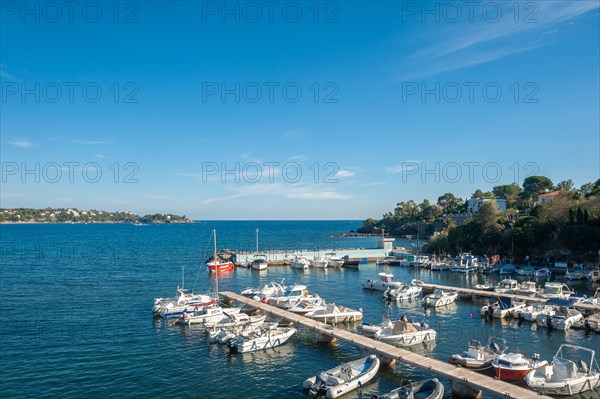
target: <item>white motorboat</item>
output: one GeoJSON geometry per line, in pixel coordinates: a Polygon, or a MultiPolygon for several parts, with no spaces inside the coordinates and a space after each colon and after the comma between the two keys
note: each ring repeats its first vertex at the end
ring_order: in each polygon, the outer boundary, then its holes
{"type": "Polygon", "coordinates": [[[572,324],[585,318],[578,310],[566,307],[567,306],[560,306],[551,317],[551,321],[553,328],[561,330],[568,330],[572,324]]]}
{"type": "Polygon", "coordinates": [[[430,262],[430,267],[431,271],[442,271],[451,270],[451,267],[448,261],[444,259],[435,259],[430,262]]]}
{"type": "Polygon", "coordinates": [[[485,291],[494,291],[495,287],[496,287],[490,280],[486,280],[484,284],[476,284],[474,287],[475,289],[485,291]]]}
{"type": "Polygon", "coordinates": [[[493,368],[498,379],[511,382],[519,382],[523,380],[529,371],[548,365],[548,362],[544,360],[540,360],[540,356],[536,353],[530,358],[525,357],[522,353],[509,353],[507,354],[502,354],[492,361],[493,368]]]}
{"type": "Polygon", "coordinates": [[[550,299],[557,298],[562,299],[566,299],[573,293],[569,287],[566,284],[558,282],[546,282],[542,293],[538,295],[543,298],[550,299]]]}
{"type": "Polygon", "coordinates": [[[494,291],[500,293],[512,293],[520,288],[520,284],[515,280],[513,279],[504,279],[499,282],[499,284],[495,287],[494,291]]]}
{"type": "Polygon", "coordinates": [[[585,330],[588,332],[594,331],[600,334],[600,313],[594,313],[582,320],[577,321],[572,324],[571,328],[575,328],[585,330]]]}
{"type": "Polygon", "coordinates": [[[392,266],[391,263],[396,261],[397,259],[396,257],[392,256],[391,257],[387,257],[378,259],[376,261],[376,265],[379,266],[392,266]]]}
{"type": "Polygon", "coordinates": [[[329,258],[326,256],[315,256],[314,261],[313,259],[312,265],[316,268],[327,268],[329,262],[329,258]]]}
{"type": "Polygon", "coordinates": [[[554,314],[556,306],[542,302],[538,302],[531,305],[529,305],[520,309],[516,310],[514,316],[520,320],[535,322],[540,313],[551,317],[554,314]]]}
{"type": "Polygon", "coordinates": [[[600,386],[600,372],[595,357],[595,351],[587,348],[568,344],[562,344],[553,359],[551,364],[531,371],[525,376],[525,381],[530,388],[543,394],[552,395],[571,396],[596,389],[600,386]]]}
{"type": "Polygon", "coordinates": [[[363,316],[362,309],[356,310],[351,309],[341,306],[337,306],[334,304],[327,304],[325,308],[321,308],[307,313],[303,316],[328,324],[347,323],[353,323],[357,321],[361,321],[363,316]]]}
{"type": "Polygon", "coordinates": [[[523,302],[512,301],[510,298],[503,297],[499,297],[497,301],[493,304],[485,305],[481,308],[480,313],[482,317],[488,317],[501,318],[514,317],[515,313],[518,309],[524,308],[527,305],[523,302]]]}
{"type": "Polygon", "coordinates": [[[393,327],[393,323],[388,316],[382,316],[382,323],[374,325],[370,323],[364,323],[358,326],[357,327],[357,331],[363,335],[372,337],[376,332],[384,328],[389,327],[393,327]]]}
{"type": "Polygon", "coordinates": [[[454,291],[443,291],[439,289],[436,289],[433,294],[426,295],[422,301],[424,306],[431,306],[436,307],[448,305],[455,302],[458,297],[458,293],[454,291]]]}
{"type": "Polygon", "coordinates": [[[183,312],[179,319],[174,323],[190,325],[195,324],[200,324],[204,325],[216,323],[228,315],[238,313],[240,312],[240,308],[222,308],[218,306],[213,306],[209,307],[204,307],[197,311],[189,312],[183,312]]]}
{"type": "Polygon", "coordinates": [[[343,265],[344,261],[341,257],[337,256],[335,252],[329,252],[331,253],[326,253],[326,256],[328,256],[328,262],[327,266],[330,267],[334,267],[339,268],[343,265]]]}
{"type": "Polygon", "coordinates": [[[259,325],[263,324],[266,318],[266,315],[262,314],[251,316],[245,313],[240,313],[239,311],[234,313],[228,312],[224,312],[223,316],[220,320],[214,321],[205,321],[204,324],[207,328],[218,329],[224,329],[233,327],[237,327],[246,324],[255,325],[259,325]]]}
{"type": "Polygon", "coordinates": [[[233,353],[237,352],[242,353],[246,353],[276,347],[285,343],[297,330],[291,327],[281,327],[270,325],[270,326],[253,331],[248,334],[241,333],[236,339],[228,341],[227,345],[233,353]]]}
{"type": "Polygon", "coordinates": [[[251,263],[251,268],[254,270],[265,270],[268,268],[268,264],[267,257],[265,254],[256,254],[258,255],[254,255],[254,259],[251,263]]]}
{"type": "Polygon", "coordinates": [[[520,284],[522,285],[515,291],[513,291],[513,294],[525,296],[533,296],[538,294],[539,292],[536,285],[535,281],[526,281],[520,284]]]}
{"type": "Polygon", "coordinates": [[[388,289],[397,289],[401,288],[406,284],[403,282],[395,280],[394,276],[389,273],[378,273],[380,280],[370,279],[361,285],[365,289],[385,291],[388,289]]]}
{"type": "Polygon", "coordinates": [[[414,398],[423,399],[442,399],[444,395],[444,386],[437,378],[433,378],[416,382],[412,382],[407,385],[397,388],[381,396],[376,395],[372,396],[372,399],[416,399],[414,398]]]}
{"type": "Polygon", "coordinates": [[[421,268],[429,266],[430,261],[429,256],[425,255],[416,255],[409,265],[410,267],[421,268]]]}
{"type": "Polygon", "coordinates": [[[396,321],[392,327],[386,327],[375,333],[373,337],[377,340],[399,346],[410,346],[428,342],[435,341],[437,333],[425,323],[414,323],[405,316],[403,316],[400,320],[396,321]]]}
{"type": "Polygon", "coordinates": [[[193,294],[191,290],[181,288],[177,287],[177,296],[169,298],[155,298],[152,311],[154,315],[166,318],[180,317],[184,311],[193,311],[198,310],[204,307],[217,304],[217,300],[209,295],[199,294],[193,294]]]}
{"type": "Polygon", "coordinates": [[[265,315],[250,316],[244,313],[230,314],[216,323],[210,323],[212,324],[208,330],[208,338],[209,342],[216,342],[224,344],[230,339],[234,339],[241,333],[248,335],[263,324],[267,316],[265,315]]]}
{"type": "Polygon", "coordinates": [[[241,295],[254,299],[258,301],[262,301],[269,298],[273,296],[281,296],[285,291],[287,287],[283,283],[283,279],[281,283],[272,282],[268,284],[266,284],[259,288],[248,288],[242,291],[241,295]]]}
{"type": "Polygon", "coordinates": [[[478,268],[478,259],[474,256],[469,253],[465,253],[453,259],[451,267],[452,272],[458,272],[465,273],[469,272],[474,271],[478,268]]]}
{"type": "Polygon", "coordinates": [[[394,289],[388,289],[383,293],[383,297],[387,300],[392,301],[399,301],[412,300],[420,297],[422,291],[422,287],[418,286],[413,283],[410,285],[404,283],[401,287],[394,289]]]}
{"type": "Polygon", "coordinates": [[[465,351],[460,354],[454,354],[447,360],[451,363],[463,367],[479,371],[488,369],[492,367],[491,362],[507,350],[506,340],[502,338],[490,337],[487,346],[483,346],[478,340],[470,340],[467,351],[465,351]]]}
{"type": "Polygon", "coordinates": [[[309,301],[302,301],[297,304],[291,308],[288,309],[289,311],[297,314],[304,315],[307,313],[315,311],[320,309],[324,309],[326,306],[322,299],[319,301],[315,301],[314,303],[309,301]]]}
{"type": "Polygon", "coordinates": [[[310,266],[310,262],[305,256],[301,256],[297,255],[291,263],[292,268],[307,270],[310,266]]]}
{"type": "Polygon", "coordinates": [[[307,292],[307,287],[303,285],[295,284],[294,286],[288,287],[282,295],[278,296],[273,296],[267,299],[267,304],[274,306],[284,309],[289,309],[293,307],[302,301],[306,301],[312,303],[317,304],[321,303],[322,299],[318,295],[307,292]]]}
{"type": "Polygon", "coordinates": [[[597,288],[594,295],[590,298],[590,302],[591,304],[600,305],[600,288],[597,288]]]}
{"type": "Polygon", "coordinates": [[[312,396],[325,394],[326,398],[336,398],[360,387],[372,380],[375,376],[380,366],[380,361],[374,354],[360,359],[342,364],[329,370],[320,372],[318,375],[306,379],[303,384],[304,389],[309,389],[312,396]]]}

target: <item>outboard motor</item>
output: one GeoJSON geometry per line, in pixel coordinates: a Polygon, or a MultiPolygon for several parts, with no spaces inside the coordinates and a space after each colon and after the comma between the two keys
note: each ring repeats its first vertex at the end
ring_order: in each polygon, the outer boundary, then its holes
{"type": "Polygon", "coordinates": [[[500,348],[498,344],[494,342],[491,342],[489,346],[490,346],[491,351],[496,354],[500,354],[501,352],[500,348]]]}
{"type": "Polygon", "coordinates": [[[237,339],[229,339],[227,342],[227,346],[229,349],[231,354],[232,353],[236,353],[238,352],[237,343],[237,339]]]}

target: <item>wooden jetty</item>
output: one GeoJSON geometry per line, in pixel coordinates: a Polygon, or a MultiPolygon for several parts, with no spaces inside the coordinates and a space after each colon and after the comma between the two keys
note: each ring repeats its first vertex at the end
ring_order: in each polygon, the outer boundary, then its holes
{"type": "Polygon", "coordinates": [[[405,349],[382,342],[329,325],[293,313],[231,292],[221,292],[224,297],[258,308],[265,312],[292,322],[301,326],[315,330],[319,334],[344,341],[366,349],[388,359],[394,359],[429,372],[442,376],[460,384],[479,390],[488,392],[509,398],[530,399],[550,399],[550,397],[542,395],[534,391],[492,378],[449,363],[423,356],[405,349]]]}
{"type": "MultiPolygon", "coordinates": [[[[421,283],[420,286],[431,291],[438,289],[445,291],[451,290],[464,294],[475,296],[496,298],[501,297],[507,297],[518,301],[531,302],[538,302],[543,301],[546,299],[535,296],[531,296],[511,294],[500,293],[492,291],[486,291],[474,289],[435,284],[421,283]]],[[[583,310],[587,313],[600,312],[600,305],[596,305],[588,303],[583,303],[574,303],[572,307],[583,310]]]]}

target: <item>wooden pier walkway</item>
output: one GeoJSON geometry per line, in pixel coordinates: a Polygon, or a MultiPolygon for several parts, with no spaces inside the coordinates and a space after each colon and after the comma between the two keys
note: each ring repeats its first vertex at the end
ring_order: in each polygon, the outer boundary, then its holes
{"type": "Polygon", "coordinates": [[[531,390],[489,377],[449,363],[423,356],[405,349],[401,348],[319,322],[255,300],[230,292],[221,292],[224,297],[259,308],[263,311],[307,328],[312,329],[321,334],[350,343],[368,350],[387,358],[394,359],[399,361],[476,389],[496,394],[508,398],[531,399],[550,399],[550,397],[542,395],[531,390]]]}
{"type": "MultiPolygon", "coordinates": [[[[426,289],[434,290],[439,289],[445,291],[450,290],[465,294],[470,294],[475,296],[496,298],[501,297],[507,297],[518,301],[535,302],[545,301],[546,299],[534,296],[530,296],[511,294],[507,294],[490,291],[486,291],[474,289],[434,284],[423,283],[419,285],[426,289]]],[[[572,306],[590,313],[595,312],[600,312],[600,305],[597,305],[585,303],[576,303],[572,306]]]]}

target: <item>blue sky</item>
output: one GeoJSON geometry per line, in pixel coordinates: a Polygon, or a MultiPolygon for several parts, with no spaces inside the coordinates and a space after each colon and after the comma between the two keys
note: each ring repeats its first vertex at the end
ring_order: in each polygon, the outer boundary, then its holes
{"type": "Polygon", "coordinates": [[[599,1],[479,2],[470,7],[463,2],[282,2],[268,6],[262,2],[215,2],[147,2],[83,2],[73,9],[48,7],[42,2],[2,2],[0,46],[2,190],[1,207],[71,207],[185,214],[196,219],[361,219],[380,216],[400,201],[432,199],[448,191],[465,198],[476,190],[523,180],[528,174],[546,175],[556,182],[570,178],[579,186],[600,177],[600,51],[599,1]]]}

